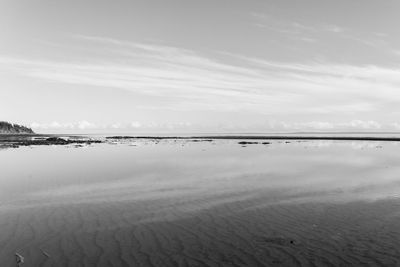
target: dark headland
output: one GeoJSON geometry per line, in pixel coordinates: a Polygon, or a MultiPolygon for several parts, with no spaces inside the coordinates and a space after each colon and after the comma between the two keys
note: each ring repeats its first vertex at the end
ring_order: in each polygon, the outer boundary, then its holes
{"type": "Polygon", "coordinates": [[[33,130],[32,129],[22,125],[9,123],[10,122],[0,121],[0,134],[35,134],[33,130]]]}
{"type": "Polygon", "coordinates": [[[80,136],[69,136],[63,138],[57,135],[39,134],[36,133],[30,128],[22,125],[9,123],[9,122],[0,121],[0,148],[16,148],[21,146],[42,145],[68,145],[72,144],[77,145],[85,145],[95,143],[101,143],[102,141],[80,136]]]}

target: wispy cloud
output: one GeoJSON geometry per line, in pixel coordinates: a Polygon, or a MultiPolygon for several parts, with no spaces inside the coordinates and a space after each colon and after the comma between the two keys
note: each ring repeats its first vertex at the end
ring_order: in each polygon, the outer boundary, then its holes
{"type": "Polygon", "coordinates": [[[319,25],[314,23],[315,24],[310,25],[303,22],[283,20],[276,17],[258,13],[253,13],[252,16],[255,20],[254,25],[257,27],[266,28],[278,32],[285,34],[312,34],[324,32],[329,33],[343,33],[347,31],[347,29],[343,27],[333,24],[323,24],[319,25]]]}
{"type": "Polygon", "coordinates": [[[342,33],[346,31],[346,29],[342,27],[335,25],[325,25],[324,27],[323,25],[321,29],[325,31],[336,33],[342,33]]]}
{"type": "Polygon", "coordinates": [[[328,46],[332,44],[332,40],[335,40],[335,45],[342,43],[347,43],[351,42],[361,44],[373,48],[390,48],[389,44],[385,41],[387,34],[374,32],[360,31],[334,24],[323,24],[309,23],[289,20],[285,20],[272,16],[257,13],[253,13],[252,16],[254,20],[254,26],[278,33],[286,39],[308,42],[321,42],[328,46]]]}
{"type": "MultiPolygon", "coordinates": [[[[246,111],[264,115],[307,114],[320,114],[340,116],[356,115],[360,113],[377,111],[396,101],[400,101],[400,69],[368,65],[362,66],[316,62],[300,63],[277,62],[231,54],[215,54],[215,58],[208,57],[186,49],[161,45],[127,42],[108,38],[80,36],[81,41],[93,43],[94,47],[106,48],[107,54],[101,61],[67,62],[41,61],[0,56],[0,70],[14,73],[45,81],[72,84],[116,88],[151,97],[167,99],[162,107],[176,110],[231,111],[246,111]]],[[[151,103],[148,103],[146,107],[151,108],[151,103]]]]}

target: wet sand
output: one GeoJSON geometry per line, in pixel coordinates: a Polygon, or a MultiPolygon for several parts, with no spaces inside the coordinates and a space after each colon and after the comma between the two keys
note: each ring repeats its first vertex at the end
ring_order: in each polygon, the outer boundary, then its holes
{"type": "MultiPolygon", "coordinates": [[[[93,205],[62,206],[30,209],[2,214],[0,219],[1,233],[1,252],[2,266],[13,266],[14,260],[13,255],[16,251],[25,257],[27,266],[351,266],[396,266],[399,262],[400,248],[399,201],[386,201],[371,203],[355,203],[336,205],[321,204],[275,205],[268,207],[254,207],[265,203],[262,199],[225,203],[214,208],[183,215],[178,208],[171,207],[172,203],[112,203],[93,205]]],[[[196,203],[191,203],[192,208],[196,208],[196,203]]]]}
{"type": "Polygon", "coordinates": [[[13,180],[0,179],[3,190],[0,199],[0,266],[15,266],[15,251],[25,258],[25,266],[397,266],[400,262],[400,209],[398,168],[400,147],[390,143],[379,149],[379,144],[339,142],[277,143],[241,147],[236,142],[216,143],[177,143],[165,142],[157,145],[134,141],[137,146],[100,144],[89,148],[46,147],[1,151],[0,159],[20,160],[17,164],[30,162],[23,171],[12,170],[14,166],[5,167],[2,172],[13,180]],[[59,166],[45,170],[40,160],[34,161],[37,154],[59,166]],[[22,188],[29,180],[17,180],[23,175],[29,175],[33,186],[22,188]],[[55,175],[60,171],[64,173],[60,178],[55,175]],[[71,166],[79,169],[71,172],[71,166]],[[7,196],[6,190],[14,193],[7,196]]]}

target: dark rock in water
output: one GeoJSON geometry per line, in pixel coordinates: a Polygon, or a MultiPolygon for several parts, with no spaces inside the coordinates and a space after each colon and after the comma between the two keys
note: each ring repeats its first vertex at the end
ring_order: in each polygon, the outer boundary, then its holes
{"type": "Polygon", "coordinates": [[[134,136],[110,136],[106,137],[106,139],[138,139],[138,137],[134,136]]]}
{"type": "Polygon", "coordinates": [[[46,142],[57,143],[68,143],[68,141],[62,138],[56,137],[50,137],[44,140],[48,141],[46,142]]]}
{"type": "Polygon", "coordinates": [[[255,144],[259,144],[259,142],[252,142],[246,141],[242,141],[237,143],[241,145],[255,144]]]}
{"type": "Polygon", "coordinates": [[[95,143],[103,143],[103,140],[96,140],[84,138],[77,138],[75,137],[70,139],[66,139],[54,136],[40,136],[42,137],[23,135],[2,135],[2,137],[0,140],[0,147],[5,148],[16,148],[21,146],[42,145],[87,145],[95,143]]]}
{"type": "Polygon", "coordinates": [[[214,140],[210,139],[193,139],[188,141],[195,142],[211,142],[214,140]]]}
{"type": "Polygon", "coordinates": [[[128,139],[126,140],[133,139],[146,139],[155,140],[172,139],[187,139],[185,138],[179,137],[163,136],[165,137],[157,136],[109,136],[105,138],[108,139],[112,139],[121,140],[128,139]]]}

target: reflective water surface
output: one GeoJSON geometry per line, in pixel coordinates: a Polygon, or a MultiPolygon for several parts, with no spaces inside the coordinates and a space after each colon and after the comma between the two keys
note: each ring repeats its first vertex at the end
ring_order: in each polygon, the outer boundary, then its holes
{"type": "Polygon", "coordinates": [[[219,140],[211,142],[198,142],[165,140],[158,143],[151,141],[129,141],[115,145],[103,144],[81,148],[58,146],[9,149],[0,152],[1,171],[0,184],[0,197],[3,205],[18,205],[24,201],[30,204],[37,201],[39,206],[49,199],[65,203],[102,201],[105,195],[109,201],[137,199],[157,199],[189,196],[203,198],[212,195],[240,193],[244,196],[258,194],[274,194],[274,201],[332,201],[373,200],[398,196],[400,185],[400,145],[391,142],[335,141],[272,141],[269,145],[251,144],[244,147],[231,140],[219,140]]]}
{"type": "Polygon", "coordinates": [[[396,223],[400,217],[400,145],[394,142],[336,141],[272,141],[268,144],[250,144],[243,146],[232,140],[217,140],[210,142],[173,141],[129,140],[77,148],[72,146],[39,146],[0,150],[0,243],[4,248],[0,253],[0,260],[12,266],[14,252],[22,253],[28,266],[275,266],[322,266],[354,264],[379,265],[394,265],[399,263],[399,228],[396,223]]]}

